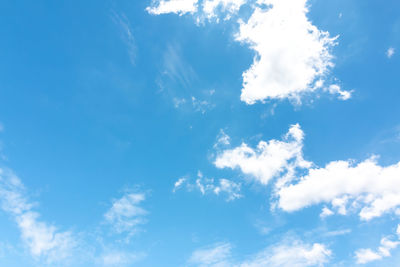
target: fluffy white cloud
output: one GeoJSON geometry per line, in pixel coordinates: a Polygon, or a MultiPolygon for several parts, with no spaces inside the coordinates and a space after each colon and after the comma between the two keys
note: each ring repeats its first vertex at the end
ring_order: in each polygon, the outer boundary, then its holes
{"type": "Polygon", "coordinates": [[[329,69],[333,66],[330,50],[335,44],[335,38],[331,38],[328,32],[321,31],[307,19],[307,0],[258,0],[258,4],[263,6],[256,7],[248,22],[240,22],[240,30],[236,37],[238,41],[246,42],[257,54],[251,67],[243,75],[243,86],[241,99],[249,104],[270,99],[277,99],[290,98],[299,100],[303,93],[312,92],[322,85],[324,76],[328,74],[329,69]]]}
{"type": "Polygon", "coordinates": [[[164,14],[169,13],[175,13],[181,15],[185,14],[186,13],[193,13],[197,11],[197,4],[198,0],[159,0],[157,1],[153,1],[152,7],[147,7],[146,10],[150,13],[156,15],[164,14]]]}
{"type": "Polygon", "coordinates": [[[176,181],[174,185],[173,191],[174,193],[181,188],[186,184],[187,190],[191,191],[195,189],[200,191],[202,195],[210,194],[220,195],[224,195],[228,202],[243,197],[240,193],[241,185],[232,181],[223,178],[216,181],[212,178],[204,177],[202,173],[198,172],[197,178],[194,183],[191,183],[188,178],[181,178],[176,181]]]}
{"type": "Polygon", "coordinates": [[[10,171],[2,169],[0,169],[0,194],[1,208],[12,216],[15,220],[21,232],[22,239],[29,249],[31,253],[35,258],[40,259],[49,264],[58,261],[64,261],[68,259],[77,243],[71,232],[59,232],[56,227],[48,224],[39,220],[40,214],[32,210],[34,205],[25,197],[25,190],[23,185],[19,178],[10,171]]]}
{"type": "Polygon", "coordinates": [[[297,124],[292,126],[282,141],[278,140],[261,141],[256,148],[252,148],[245,144],[232,149],[223,150],[218,154],[214,163],[216,167],[238,169],[244,174],[265,185],[275,178],[274,186],[277,199],[277,206],[286,211],[291,212],[316,204],[328,204],[322,209],[321,217],[326,217],[335,214],[346,215],[357,211],[361,219],[366,220],[381,216],[386,213],[391,212],[400,213],[400,162],[389,166],[379,166],[376,156],[356,164],[353,160],[328,162],[325,167],[317,167],[311,162],[304,160],[302,151],[304,134],[299,125],[297,124]],[[299,178],[298,174],[300,170],[305,174],[299,178]]]}
{"type": "Polygon", "coordinates": [[[339,99],[343,100],[347,100],[351,98],[352,92],[350,91],[343,91],[339,85],[333,84],[326,89],[329,93],[333,94],[337,94],[339,99]]]}
{"type": "Polygon", "coordinates": [[[317,243],[313,244],[305,244],[299,241],[295,241],[288,244],[284,243],[271,246],[242,262],[235,262],[232,260],[231,253],[232,246],[228,243],[221,244],[217,244],[212,247],[195,251],[189,261],[192,266],[207,267],[262,267],[266,266],[273,267],[294,267],[317,266],[321,266],[328,261],[331,254],[331,251],[322,244],[317,243]]]}
{"type": "MultiPolygon", "coordinates": [[[[384,257],[388,257],[392,255],[391,254],[390,251],[396,248],[400,245],[400,241],[398,240],[394,240],[396,241],[391,240],[390,237],[385,237],[381,239],[379,248],[375,251],[374,251],[370,249],[361,249],[357,250],[355,254],[356,260],[358,264],[365,264],[373,261],[380,260],[384,257]]],[[[399,231],[397,231],[397,235],[399,235],[399,231]]],[[[399,230],[400,225],[397,229],[399,230]]]]}
{"type": "Polygon", "coordinates": [[[214,163],[217,168],[225,168],[240,169],[244,174],[249,175],[262,184],[266,185],[272,178],[277,177],[286,172],[286,179],[291,177],[295,168],[309,168],[311,163],[304,160],[302,152],[304,134],[299,125],[297,124],[291,126],[288,132],[283,139],[283,141],[275,140],[274,139],[267,142],[263,141],[259,142],[258,146],[253,149],[244,143],[240,146],[233,149],[229,149],[224,151],[218,155],[214,163]]]}
{"type": "MultiPolygon", "coordinates": [[[[356,210],[360,209],[359,215],[362,219],[367,220],[378,217],[387,212],[396,211],[400,204],[400,163],[385,167],[378,165],[375,158],[371,158],[355,165],[350,161],[336,161],[328,163],[324,168],[314,168],[309,170],[308,174],[300,178],[299,182],[282,188],[278,191],[279,199],[279,207],[287,211],[295,211],[311,205],[322,203],[330,203],[332,206],[331,212],[334,210],[343,215],[347,215],[347,209],[356,210]]],[[[325,209],[324,215],[331,215],[325,209]]]]}
{"type": "Polygon", "coordinates": [[[246,21],[239,19],[239,30],[235,37],[237,41],[248,44],[256,53],[253,63],[249,69],[243,73],[243,86],[241,96],[241,100],[249,104],[270,99],[289,99],[300,102],[302,95],[321,89],[332,94],[338,95],[339,99],[346,100],[351,97],[351,92],[345,91],[336,85],[325,85],[330,70],[333,66],[331,50],[336,43],[336,37],[330,37],[328,32],[319,30],[307,17],[308,9],[307,0],[259,0],[255,1],[235,0],[204,0],[200,10],[196,7],[201,3],[196,0],[168,1],[160,0],[157,7],[148,7],[148,11],[153,14],[174,13],[182,14],[187,13],[196,13],[198,23],[204,17],[210,19],[216,17],[217,23],[221,14],[226,14],[224,19],[229,19],[240,10],[243,5],[248,4],[251,9],[251,17],[246,21]]]}
{"type": "Polygon", "coordinates": [[[388,48],[388,49],[386,53],[387,57],[390,59],[395,53],[395,49],[392,47],[388,48]]]}
{"type": "Polygon", "coordinates": [[[110,224],[117,233],[127,233],[129,236],[135,234],[138,230],[138,226],[146,222],[145,217],[148,213],[146,210],[139,206],[145,199],[145,195],[141,193],[127,193],[119,199],[113,201],[111,208],[104,215],[106,222],[110,224]]]}

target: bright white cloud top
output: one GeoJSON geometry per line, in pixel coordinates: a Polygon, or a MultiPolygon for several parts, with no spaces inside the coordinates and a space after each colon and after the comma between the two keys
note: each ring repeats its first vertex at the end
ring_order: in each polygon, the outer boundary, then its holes
{"type": "Polygon", "coordinates": [[[153,1],[153,6],[147,8],[147,11],[152,14],[157,15],[169,13],[175,13],[181,15],[185,14],[186,13],[192,13],[197,11],[197,2],[198,0],[163,0],[159,1],[153,1]]]}
{"type": "Polygon", "coordinates": [[[324,168],[316,168],[310,169],[308,175],[301,177],[298,183],[281,189],[278,194],[280,198],[279,206],[286,211],[294,211],[314,204],[327,203],[331,203],[333,209],[344,216],[348,209],[355,211],[360,209],[359,214],[360,218],[364,220],[369,220],[373,218],[378,217],[388,212],[400,212],[396,209],[400,206],[400,163],[385,167],[378,164],[375,159],[369,159],[356,165],[349,161],[336,161],[328,163],[324,168]]]}
{"type": "Polygon", "coordinates": [[[265,0],[257,2],[271,7],[267,8],[256,7],[248,22],[240,22],[240,30],[236,37],[238,41],[246,42],[257,54],[251,67],[243,75],[243,87],[241,99],[249,104],[270,99],[281,99],[285,98],[300,99],[302,94],[315,91],[318,87],[318,82],[323,79],[333,65],[330,50],[334,46],[336,38],[331,38],[328,32],[321,31],[308,20],[307,13],[306,0],[265,0]]]}
{"type": "MultiPolygon", "coordinates": [[[[307,0],[259,0],[250,6],[254,9],[250,17],[247,21],[239,19],[239,31],[235,36],[235,40],[249,45],[256,55],[250,68],[243,73],[243,87],[240,99],[248,104],[253,104],[259,101],[263,102],[272,99],[289,99],[300,103],[303,96],[321,89],[332,94],[338,95],[339,100],[348,100],[351,96],[351,92],[342,90],[339,85],[329,85],[326,80],[333,66],[333,56],[330,51],[336,44],[337,37],[330,37],[330,33],[318,29],[307,17],[308,9],[307,0]]],[[[227,14],[225,19],[230,19],[232,14],[236,14],[245,3],[245,1],[221,0],[208,0],[203,2],[202,8],[199,12],[198,19],[204,15],[210,19],[218,16],[218,10],[222,14],[227,14]]],[[[196,6],[197,1],[188,1],[184,6],[178,1],[160,1],[158,7],[163,11],[158,11],[148,7],[149,12],[154,14],[175,13],[195,13],[196,8],[189,8],[190,5],[196,6]]]]}
{"type": "Polygon", "coordinates": [[[284,173],[288,175],[292,175],[295,168],[307,168],[311,166],[310,162],[304,160],[302,152],[304,134],[299,125],[297,124],[290,127],[288,133],[284,136],[283,141],[278,140],[260,141],[257,147],[254,149],[244,143],[240,146],[233,149],[224,150],[217,157],[214,163],[217,168],[225,168],[240,169],[244,174],[249,175],[257,181],[265,185],[272,179],[277,177],[284,173]]]}
{"type": "Polygon", "coordinates": [[[304,160],[302,151],[304,134],[299,125],[293,125],[282,141],[277,140],[261,141],[255,149],[245,144],[232,149],[223,150],[217,157],[214,163],[218,168],[225,168],[238,169],[247,177],[251,178],[264,185],[266,185],[276,177],[275,190],[278,200],[278,207],[288,212],[296,211],[316,204],[330,204],[331,208],[324,207],[320,217],[326,217],[337,213],[345,216],[349,211],[358,212],[361,219],[368,220],[381,216],[389,212],[400,213],[400,163],[388,166],[379,166],[376,157],[368,159],[357,164],[350,160],[344,161],[334,161],[329,163],[324,167],[317,167],[311,162],[304,160]],[[298,169],[307,170],[307,175],[298,177],[298,169]]]}

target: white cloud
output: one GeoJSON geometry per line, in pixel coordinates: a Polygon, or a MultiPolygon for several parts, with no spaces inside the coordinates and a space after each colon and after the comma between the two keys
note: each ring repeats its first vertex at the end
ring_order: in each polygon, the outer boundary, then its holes
{"type": "Polygon", "coordinates": [[[189,260],[190,264],[201,267],[218,267],[229,266],[228,260],[230,256],[232,247],[229,243],[223,243],[221,244],[217,244],[209,248],[205,248],[197,250],[192,254],[189,260]]]}
{"type": "Polygon", "coordinates": [[[274,245],[267,248],[246,260],[242,262],[233,262],[231,254],[232,247],[229,243],[217,244],[212,247],[195,251],[189,261],[192,265],[190,266],[209,267],[263,267],[267,266],[272,267],[294,267],[317,266],[321,266],[328,261],[331,254],[331,251],[322,244],[316,243],[312,244],[305,244],[299,241],[294,241],[288,244],[284,243],[274,245]]]}
{"type": "Polygon", "coordinates": [[[375,251],[374,251],[370,249],[360,249],[356,251],[355,256],[358,264],[365,264],[373,261],[380,260],[384,257],[388,257],[392,255],[391,254],[390,251],[396,248],[400,245],[400,241],[396,240],[397,241],[391,241],[389,237],[385,237],[381,239],[379,248],[375,251]]]}
{"type": "Polygon", "coordinates": [[[213,147],[216,149],[221,146],[225,146],[230,145],[230,138],[221,128],[220,131],[217,137],[217,140],[213,147]]]}
{"type": "Polygon", "coordinates": [[[181,188],[182,185],[186,182],[186,178],[179,178],[175,183],[174,185],[173,192],[174,193],[180,188],[181,188]]]}
{"type": "Polygon", "coordinates": [[[133,32],[128,19],[124,14],[118,14],[114,12],[113,15],[112,19],[114,20],[115,24],[119,26],[121,30],[122,34],[122,37],[128,49],[128,52],[130,60],[132,64],[135,64],[136,52],[136,48],[135,39],[133,35],[133,32]]]}
{"type": "Polygon", "coordinates": [[[21,232],[22,239],[34,257],[39,260],[43,260],[47,265],[56,262],[65,262],[71,254],[77,243],[71,232],[59,232],[56,227],[48,224],[39,220],[40,215],[33,210],[33,204],[29,202],[25,196],[25,190],[23,185],[18,177],[14,175],[11,171],[0,169],[0,194],[1,208],[12,216],[15,220],[21,232]]]}
{"type": "Polygon", "coordinates": [[[259,0],[257,3],[265,7],[256,7],[248,22],[240,21],[240,30],[236,37],[238,41],[246,42],[257,54],[252,65],[243,75],[243,86],[241,99],[249,104],[270,99],[282,99],[287,98],[299,100],[302,95],[314,91],[321,83],[333,65],[330,50],[335,44],[336,38],[331,38],[328,32],[321,31],[309,21],[307,17],[308,9],[306,0],[259,0]]]}
{"type": "Polygon", "coordinates": [[[203,3],[203,11],[207,16],[209,19],[217,16],[218,9],[222,12],[228,14],[226,18],[224,19],[229,19],[231,14],[234,14],[238,12],[241,6],[245,4],[247,2],[244,0],[205,0],[203,3]]]}
{"type": "Polygon", "coordinates": [[[146,10],[150,13],[156,15],[171,13],[182,15],[186,13],[193,13],[197,11],[197,4],[198,0],[160,0],[156,1],[154,0],[152,6],[153,7],[147,7],[146,10]]]}
{"type": "Polygon", "coordinates": [[[196,76],[196,74],[192,67],[183,59],[179,45],[175,45],[169,44],[166,49],[163,56],[163,74],[173,81],[178,82],[185,87],[190,87],[191,82],[196,76]]]}
{"type": "Polygon", "coordinates": [[[130,236],[136,233],[138,230],[139,225],[144,224],[146,221],[145,217],[148,213],[146,210],[139,206],[145,199],[145,195],[141,193],[127,193],[120,198],[121,199],[114,200],[110,209],[106,212],[104,216],[107,223],[110,224],[117,233],[126,233],[130,236]]]}
{"type": "Polygon", "coordinates": [[[342,100],[346,100],[350,99],[352,95],[352,91],[343,91],[339,85],[333,84],[327,88],[327,89],[329,93],[333,94],[337,94],[339,95],[338,98],[342,100]]]}
{"type": "Polygon", "coordinates": [[[214,107],[215,106],[205,100],[200,100],[193,96],[191,98],[192,102],[192,106],[195,111],[204,114],[209,110],[213,109],[214,107]]]}
{"type": "Polygon", "coordinates": [[[390,59],[395,53],[395,49],[392,47],[388,48],[388,49],[386,53],[387,57],[390,59]]]}
{"type": "Polygon", "coordinates": [[[307,0],[257,0],[255,4],[251,1],[237,0],[204,0],[201,10],[197,10],[198,0],[185,1],[185,8],[181,1],[166,1],[161,0],[158,7],[148,8],[149,12],[154,14],[177,13],[181,15],[185,13],[196,13],[198,23],[204,17],[215,18],[218,23],[220,15],[226,14],[225,19],[229,19],[236,14],[245,3],[251,8],[251,17],[246,21],[239,19],[239,30],[235,37],[237,41],[248,44],[256,53],[253,63],[249,69],[243,73],[243,86],[241,96],[241,100],[249,104],[270,99],[291,99],[300,103],[302,95],[321,89],[332,94],[337,94],[339,99],[346,100],[351,97],[351,92],[345,91],[336,85],[331,86],[325,84],[330,71],[333,66],[331,50],[336,44],[337,37],[330,37],[328,32],[319,30],[307,17],[308,9],[307,0]]]}
{"type": "Polygon", "coordinates": [[[311,205],[322,203],[331,203],[333,210],[343,215],[347,215],[347,208],[354,210],[360,210],[359,215],[363,220],[369,220],[375,217],[379,217],[385,213],[396,210],[400,204],[400,163],[385,167],[378,165],[375,158],[371,158],[355,165],[350,161],[334,161],[329,163],[323,168],[318,168],[310,169],[307,175],[300,178],[299,182],[280,189],[278,193],[279,197],[279,207],[287,211],[295,211],[311,205]]]}
{"type": "Polygon", "coordinates": [[[255,258],[240,265],[240,267],[262,267],[266,266],[275,267],[294,267],[317,266],[321,266],[328,261],[331,255],[331,251],[327,249],[325,245],[317,243],[311,244],[304,244],[297,241],[292,244],[288,245],[285,244],[272,247],[258,254],[255,258]]]}
{"type": "Polygon", "coordinates": [[[304,134],[298,124],[292,126],[282,141],[277,140],[261,141],[256,148],[252,148],[245,144],[232,149],[223,150],[218,154],[214,163],[216,167],[238,169],[244,174],[249,176],[261,184],[266,185],[273,179],[276,181],[274,185],[278,203],[273,203],[273,207],[279,207],[288,212],[296,211],[312,205],[321,204],[329,204],[324,207],[320,216],[325,217],[335,214],[347,215],[357,211],[361,219],[366,220],[381,216],[389,212],[400,213],[400,163],[388,166],[380,166],[377,162],[377,158],[373,157],[357,164],[350,160],[329,162],[325,167],[317,167],[311,162],[304,160],[302,151],[304,134]],[[299,177],[300,169],[303,176],[299,177]]]}
{"type": "Polygon", "coordinates": [[[202,195],[211,194],[220,195],[224,195],[227,202],[232,201],[244,197],[240,193],[241,188],[241,184],[225,179],[219,179],[216,181],[212,178],[204,177],[202,173],[198,172],[197,178],[193,184],[186,178],[181,178],[176,181],[174,185],[173,192],[175,193],[178,189],[182,188],[185,183],[186,185],[186,189],[190,191],[195,189],[199,191],[202,195]]]}
{"type": "Polygon", "coordinates": [[[292,125],[288,132],[283,139],[283,141],[275,140],[274,139],[267,142],[263,141],[259,142],[258,146],[254,149],[244,143],[240,146],[233,149],[229,149],[224,151],[218,155],[214,163],[217,168],[225,168],[240,169],[244,174],[249,175],[262,184],[266,185],[270,180],[283,174],[287,174],[286,180],[290,178],[295,168],[305,168],[310,167],[310,163],[304,160],[302,152],[304,134],[299,125],[298,124],[292,125]]]}
{"type": "Polygon", "coordinates": [[[145,255],[136,253],[119,251],[108,251],[102,255],[100,263],[105,266],[114,266],[118,267],[125,266],[130,266],[134,263],[141,259],[141,258],[145,255]]]}

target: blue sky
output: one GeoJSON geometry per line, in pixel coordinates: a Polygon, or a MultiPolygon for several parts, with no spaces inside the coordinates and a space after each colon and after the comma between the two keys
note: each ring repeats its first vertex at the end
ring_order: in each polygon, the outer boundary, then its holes
{"type": "Polygon", "coordinates": [[[0,11],[0,221],[0,266],[183,266],[187,267],[334,266],[400,266],[400,95],[399,91],[400,77],[400,1],[390,0],[385,2],[344,0],[167,0],[105,1],[2,1],[0,11]]]}

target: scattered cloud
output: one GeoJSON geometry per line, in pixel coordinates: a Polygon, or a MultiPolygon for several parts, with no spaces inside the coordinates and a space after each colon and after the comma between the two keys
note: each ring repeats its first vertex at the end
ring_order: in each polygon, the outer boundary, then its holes
{"type": "Polygon", "coordinates": [[[223,129],[220,129],[220,131],[217,137],[217,140],[213,147],[216,149],[222,146],[225,146],[230,145],[230,137],[225,133],[223,129]]]}
{"type": "Polygon", "coordinates": [[[286,174],[286,180],[291,178],[295,169],[299,167],[302,168],[306,168],[310,167],[310,162],[304,160],[302,152],[304,134],[299,125],[297,124],[291,126],[287,134],[284,136],[283,141],[278,140],[260,141],[256,148],[252,148],[244,143],[240,146],[233,149],[222,150],[216,158],[214,163],[217,168],[223,168],[240,169],[244,174],[249,175],[254,179],[262,184],[266,185],[272,179],[282,175],[282,174],[286,174]]]}
{"type": "Polygon", "coordinates": [[[243,87],[240,99],[248,104],[253,104],[259,101],[263,102],[270,99],[290,99],[300,104],[302,96],[322,88],[327,92],[338,95],[339,99],[346,100],[351,97],[351,92],[345,91],[336,85],[329,85],[326,81],[334,65],[331,51],[337,42],[337,37],[330,37],[328,32],[319,30],[308,18],[308,0],[258,0],[255,4],[242,0],[205,0],[201,6],[198,0],[184,1],[161,1],[155,9],[154,4],[146,10],[153,14],[177,13],[181,15],[187,13],[196,13],[198,23],[202,17],[215,18],[218,23],[220,15],[225,14],[225,20],[231,19],[233,14],[237,14],[241,7],[248,3],[252,11],[250,18],[246,21],[239,19],[239,30],[235,36],[235,40],[249,45],[250,49],[254,50],[256,54],[252,65],[243,74],[243,87]]]}
{"type": "Polygon", "coordinates": [[[239,8],[247,2],[244,0],[205,0],[203,3],[203,11],[206,15],[208,19],[214,18],[218,16],[218,12],[222,13],[227,14],[225,18],[226,19],[230,19],[231,15],[236,13],[241,9],[239,8]]]}
{"type": "Polygon", "coordinates": [[[333,84],[327,88],[327,91],[331,94],[337,94],[339,99],[343,100],[347,100],[351,98],[352,94],[352,91],[343,91],[339,85],[333,84]]]}
{"type": "MultiPolygon", "coordinates": [[[[365,264],[374,261],[381,260],[382,258],[391,256],[391,250],[395,249],[396,248],[400,245],[399,237],[398,235],[397,240],[393,241],[392,241],[390,237],[385,237],[381,239],[379,248],[375,251],[374,251],[370,249],[362,249],[358,250],[355,254],[356,260],[358,264],[365,264]]],[[[398,229],[398,231],[400,227],[399,225],[398,229]]],[[[399,234],[399,230],[398,233],[396,234],[399,234]]]]}
{"type": "Polygon", "coordinates": [[[377,156],[358,163],[352,160],[330,162],[324,167],[318,167],[313,163],[305,160],[302,153],[304,133],[298,124],[291,126],[288,133],[284,137],[282,141],[273,139],[266,142],[261,140],[256,148],[252,148],[244,143],[236,148],[219,151],[214,163],[217,168],[224,168],[239,169],[242,173],[263,185],[267,185],[271,180],[275,179],[274,190],[278,201],[271,206],[278,207],[288,212],[296,211],[316,204],[330,204],[324,207],[320,216],[324,218],[336,214],[345,215],[357,212],[362,220],[370,220],[389,212],[400,213],[400,163],[388,166],[380,166],[377,161],[377,156]]]}
{"type": "Polygon", "coordinates": [[[134,65],[135,63],[136,53],[137,47],[136,49],[135,39],[133,35],[133,31],[131,27],[130,23],[127,17],[123,14],[119,14],[115,12],[113,12],[113,14],[112,18],[115,24],[119,26],[120,28],[122,37],[127,47],[130,61],[134,65]]]}
{"type": "Polygon", "coordinates": [[[207,267],[261,267],[265,266],[274,267],[296,267],[317,266],[321,266],[325,263],[327,263],[331,255],[331,251],[327,249],[325,245],[317,243],[311,244],[305,244],[300,241],[296,240],[290,243],[285,243],[285,242],[273,245],[242,262],[235,262],[232,257],[231,252],[232,248],[231,244],[227,243],[217,244],[211,247],[200,249],[194,252],[189,260],[190,266],[207,267]]]}
{"type": "Polygon", "coordinates": [[[35,259],[40,260],[47,264],[52,264],[55,262],[65,262],[70,256],[77,245],[77,241],[71,232],[67,231],[63,232],[59,231],[55,226],[46,223],[40,220],[40,213],[33,211],[34,204],[27,199],[24,186],[20,180],[15,174],[8,170],[0,169],[0,194],[1,208],[12,216],[21,232],[21,237],[24,243],[28,248],[30,252],[35,259]]]}
{"type": "Polygon", "coordinates": [[[195,266],[202,267],[222,267],[226,266],[226,267],[230,266],[228,260],[230,257],[232,246],[228,243],[222,243],[220,244],[216,244],[208,248],[204,248],[194,251],[189,259],[189,263],[195,266]]]}
{"type": "Polygon", "coordinates": [[[351,161],[334,161],[329,163],[323,168],[314,168],[309,170],[307,175],[300,178],[298,183],[280,189],[278,193],[279,197],[279,207],[286,211],[295,211],[311,205],[322,203],[330,203],[331,207],[329,213],[327,208],[324,208],[323,214],[330,215],[334,212],[342,215],[346,215],[349,209],[352,211],[360,210],[359,215],[362,220],[369,220],[391,211],[398,212],[397,209],[400,204],[400,181],[398,178],[400,175],[400,163],[386,167],[378,165],[376,158],[371,158],[357,164],[355,164],[351,161]]]}
{"type": "Polygon", "coordinates": [[[186,99],[182,98],[175,98],[177,97],[173,98],[174,107],[177,108],[179,108],[186,103],[186,99]]]}
{"type": "Polygon", "coordinates": [[[328,32],[321,31],[309,21],[307,17],[308,9],[306,0],[261,0],[257,2],[265,7],[256,7],[248,22],[241,21],[239,33],[235,36],[237,40],[248,44],[257,54],[251,67],[243,73],[243,86],[241,99],[248,104],[253,104],[258,101],[263,101],[269,99],[280,99],[289,98],[299,101],[302,95],[316,90],[316,83],[322,81],[333,65],[330,51],[335,44],[336,37],[331,38],[328,32]]]}
{"type": "Polygon", "coordinates": [[[350,234],[353,231],[350,229],[341,229],[343,230],[329,231],[324,234],[324,236],[325,236],[329,237],[338,236],[350,234]]]}
{"type": "Polygon", "coordinates": [[[390,49],[389,47],[386,53],[386,54],[389,59],[392,58],[392,57],[395,53],[395,49],[392,47],[390,47],[390,49]]]}
{"type": "Polygon", "coordinates": [[[145,195],[142,193],[126,193],[119,199],[114,200],[111,207],[104,215],[106,222],[111,225],[115,232],[120,233],[128,233],[128,238],[138,232],[139,228],[139,225],[144,224],[146,221],[145,216],[149,213],[139,205],[145,200],[145,195]]]}
{"type": "Polygon", "coordinates": [[[157,0],[159,1],[153,0],[152,6],[151,7],[147,7],[146,10],[151,14],[158,15],[162,14],[173,13],[181,15],[188,13],[193,13],[197,11],[197,4],[198,0],[157,0]]]}
{"type": "Polygon", "coordinates": [[[100,256],[100,264],[104,266],[114,266],[118,267],[127,266],[133,266],[131,265],[144,257],[144,255],[139,253],[137,253],[118,251],[107,251],[107,252],[100,256]]]}
{"type": "Polygon", "coordinates": [[[177,180],[174,185],[173,191],[174,193],[185,185],[188,191],[198,190],[202,195],[210,194],[219,195],[224,195],[227,202],[232,201],[240,198],[243,196],[240,194],[241,188],[241,184],[231,181],[227,179],[218,179],[216,182],[214,178],[207,178],[203,176],[203,174],[199,171],[197,175],[197,178],[194,183],[190,182],[190,179],[184,177],[177,180]]]}
{"type": "Polygon", "coordinates": [[[193,96],[192,95],[191,101],[192,99],[192,105],[194,110],[203,114],[204,114],[209,110],[211,110],[214,106],[214,105],[205,100],[199,100],[193,96]]]}
{"type": "Polygon", "coordinates": [[[180,84],[185,87],[190,87],[191,83],[196,76],[196,74],[192,67],[182,58],[181,51],[179,45],[173,44],[175,45],[169,44],[166,49],[163,55],[163,69],[162,74],[167,77],[171,80],[180,84]]]}

